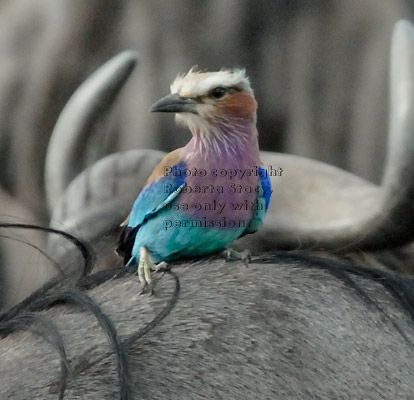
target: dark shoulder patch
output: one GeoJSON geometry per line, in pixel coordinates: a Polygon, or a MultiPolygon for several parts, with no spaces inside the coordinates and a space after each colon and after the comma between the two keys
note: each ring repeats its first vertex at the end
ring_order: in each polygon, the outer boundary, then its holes
{"type": "Polygon", "coordinates": [[[116,250],[117,254],[122,257],[124,261],[124,265],[126,265],[130,259],[136,235],[140,227],[141,226],[131,227],[127,225],[124,225],[122,229],[116,250]]]}

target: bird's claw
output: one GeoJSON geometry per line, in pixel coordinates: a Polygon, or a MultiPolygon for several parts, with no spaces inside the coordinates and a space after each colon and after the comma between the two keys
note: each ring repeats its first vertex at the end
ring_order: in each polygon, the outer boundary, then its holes
{"type": "Polygon", "coordinates": [[[141,284],[141,290],[139,291],[139,295],[142,295],[147,293],[151,296],[154,295],[154,287],[153,282],[149,283],[149,284],[146,282],[142,283],[141,284]]]}
{"type": "Polygon", "coordinates": [[[137,271],[138,277],[141,283],[141,290],[139,293],[140,295],[148,292],[151,296],[154,294],[154,283],[152,279],[152,272],[163,272],[167,271],[167,263],[164,261],[156,265],[149,261],[147,257],[142,257],[139,262],[137,271]]]}
{"type": "Polygon", "coordinates": [[[226,261],[237,260],[241,260],[244,264],[247,268],[249,266],[248,265],[252,260],[251,254],[249,250],[245,250],[241,252],[236,251],[232,249],[228,248],[223,252],[225,257],[226,261]]]}

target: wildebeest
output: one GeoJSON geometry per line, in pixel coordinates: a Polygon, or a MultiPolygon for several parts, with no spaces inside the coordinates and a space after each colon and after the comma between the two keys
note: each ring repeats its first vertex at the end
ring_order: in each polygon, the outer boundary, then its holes
{"type": "MultiPolygon", "coordinates": [[[[414,284],[411,278],[326,257],[321,258],[304,252],[274,252],[256,256],[248,268],[239,263],[227,263],[215,257],[173,264],[170,269],[160,273],[153,296],[139,296],[138,281],[124,270],[104,270],[90,277],[93,265],[89,250],[67,233],[65,240],[71,237],[82,251],[85,264],[83,271],[70,250],[64,254],[74,262],[42,289],[0,317],[2,339],[0,343],[0,398],[26,399],[71,398],[99,399],[166,398],[200,399],[204,398],[363,399],[411,399],[414,395],[412,354],[413,348],[414,284]]],[[[269,245],[276,238],[283,244],[292,246],[295,240],[309,247],[372,248],[407,243],[412,237],[412,142],[410,134],[412,98],[412,67],[414,50],[412,28],[403,22],[396,31],[393,58],[391,143],[386,175],[379,188],[355,177],[319,164],[307,163],[308,172],[321,171],[326,178],[332,172],[331,184],[336,184],[327,202],[326,192],[314,192],[314,205],[323,200],[333,208],[342,193],[348,193],[348,207],[333,218],[324,218],[326,230],[321,224],[320,212],[297,214],[308,220],[308,230],[298,230],[299,216],[288,225],[273,211],[264,229],[264,236],[258,236],[252,243],[269,245]],[[358,218],[351,212],[365,200],[358,218]]],[[[70,189],[97,172],[104,174],[106,163],[102,159],[100,169],[95,166],[78,177],[62,196],[60,212],[68,218],[64,222],[81,222],[82,201],[94,199],[98,192],[88,193],[71,211],[61,206],[70,198],[70,189]]],[[[83,229],[86,239],[100,237],[110,226],[102,216],[111,213],[103,207],[90,220],[102,224],[98,229],[83,229]]],[[[310,198],[300,197],[295,200],[298,212],[306,210],[310,198]]],[[[139,163],[146,156],[135,152],[129,154],[139,163]]],[[[86,224],[80,228],[97,228],[86,224]]],[[[294,188],[287,183],[285,189],[294,188]]]]}

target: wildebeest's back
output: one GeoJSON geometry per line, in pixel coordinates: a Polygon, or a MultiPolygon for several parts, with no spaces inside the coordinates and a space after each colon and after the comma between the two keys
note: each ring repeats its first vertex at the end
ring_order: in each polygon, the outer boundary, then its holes
{"type": "MultiPolygon", "coordinates": [[[[414,367],[412,343],[414,339],[412,320],[382,286],[369,279],[352,277],[385,313],[362,300],[355,289],[327,272],[291,262],[249,265],[249,269],[238,263],[225,264],[222,260],[204,261],[199,263],[174,266],[174,272],[179,276],[181,288],[178,300],[165,319],[127,349],[130,371],[129,382],[135,399],[264,399],[268,398],[293,399],[412,399],[414,395],[413,373],[414,367]]],[[[0,342],[0,397],[18,399],[33,398],[56,399],[59,379],[59,357],[43,340],[26,333],[11,334],[0,342]]],[[[89,292],[114,321],[122,340],[147,325],[173,298],[176,283],[169,274],[157,282],[155,297],[140,296],[138,280],[131,276],[107,282],[89,292]]],[[[91,315],[69,306],[57,306],[42,314],[55,321],[64,336],[68,356],[72,361],[72,367],[78,369],[102,355],[109,349],[105,336],[91,315]]],[[[77,376],[75,385],[70,379],[65,398],[104,399],[120,398],[115,359],[113,355],[77,376]]]]}

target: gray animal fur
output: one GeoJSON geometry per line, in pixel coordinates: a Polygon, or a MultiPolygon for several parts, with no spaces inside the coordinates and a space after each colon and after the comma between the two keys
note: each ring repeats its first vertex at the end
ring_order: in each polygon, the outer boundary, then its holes
{"type": "MultiPolygon", "coordinates": [[[[129,383],[133,399],[285,399],[408,400],[414,398],[413,322],[381,285],[365,278],[354,278],[357,282],[385,313],[364,302],[355,290],[325,271],[311,269],[303,263],[288,262],[267,264],[252,263],[247,269],[240,263],[226,263],[221,260],[204,260],[196,263],[177,265],[173,269],[180,279],[181,290],[177,304],[163,321],[128,348],[130,373],[129,383]],[[393,323],[407,336],[405,341],[393,323]]],[[[59,358],[57,352],[41,338],[27,332],[18,332],[0,340],[0,399],[56,399],[59,377],[59,358]]],[[[139,281],[131,276],[107,282],[88,292],[114,321],[122,340],[148,324],[170,300],[175,290],[175,281],[167,274],[157,280],[155,297],[139,296],[139,281]]],[[[110,350],[107,340],[92,315],[72,306],[59,305],[41,313],[56,324],[63,334],[72,368],[76,370],[110,350]]],[[[69,381],[65,399],[120,399],[114,356],[109,357],[69,381]]]]}

